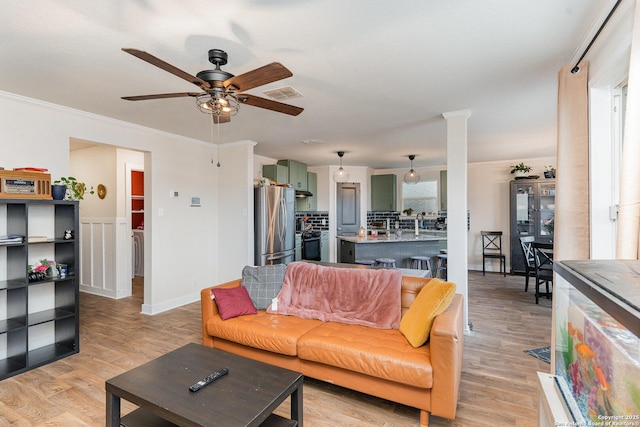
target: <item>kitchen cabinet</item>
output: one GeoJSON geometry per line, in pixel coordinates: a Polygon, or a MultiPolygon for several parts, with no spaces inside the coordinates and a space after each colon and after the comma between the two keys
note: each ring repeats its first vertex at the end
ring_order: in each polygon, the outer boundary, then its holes
{"type": "Polygon", "coordinates": [[[519,238],[527,236],[533,236],[537,242],[553,242],[554,234],[555,198],[555,179],[543,179],[537,180],[529,179],[511,180],[510,187],[510,227],[511,273],[525,274],[525,262],[522,251],[519,238]]]}
{"type": "Polygon", "coordinates": [[[0,234],[24,236],[18,242],[0,243],[0,328],[0,380],[74,354],[79,352],[79,293],[78,280],[80,268],[78,238],[79,226],[78,201],[0,199],[0,234]],[[30,281],[27,265],[36,265],[44,258],[66,266],[66,275],[58,277],[56,271],[48,277],[35,281],[30,281]]]}
{"type": "Polygon", "coordinates": [[[307,180],[307,165],[303,163],[293,160],[278,160],[277,164],[288,168],[288,178],[287,182],[293,186],[297,190],[307,190],[308,183],[307,180]]]}
{"type": "Polygon", "coordinates": [[[329,232],[330,231],[326,230],[325,231],[321,231],[320,243],[321,253],[321,261],[325,262],[329,262],[329,232]]]}
{"type": "Polygon", "coordinates": [[[289,172],[288,167],[283,165],[277,164],[271,165],[262,165],[262,177],[267,178],[273,181],[280,183],[288,183],[289,177],[289,172]]]}
{"type": "Polygon", "coordinates": [[[313,194],[313,196],[302,197],[296,199],[296,211],[317,211],[317,174],[312,172],[307,172],[307,179],[308,185],[307,190],[313,194]]]}
{"type": "Polygon", "coordinates": [[[440,180],[439,184],[440,190],[440,210],[443,211],[447,211],[447,172],[448,171],[444,170],[440,172],[440,180]]]}
{"type": "Polygon", "coordinates": [[[302,240],[301,233],[296,233],[295,236],[295,256],[293,260],[298,261],[302,260],[302,252],[301,254],[302,246],[302,240]]]}
{"type": "Polygon", "coordinates": [[[387,174],[383,175],[371,175],[371,211],[396,211],[397,188],[396,183],[396,174],[387,174]]]}

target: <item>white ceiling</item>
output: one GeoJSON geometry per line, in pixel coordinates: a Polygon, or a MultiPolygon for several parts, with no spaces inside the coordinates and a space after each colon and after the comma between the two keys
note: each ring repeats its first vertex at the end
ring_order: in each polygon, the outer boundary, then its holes
{"type": "Polygon", "coordinates": [[[610,0],[313,0],[126,0],[3,0],[0,9],[0,90],[6,91],[214,143],[250,140],[258,142],[255,153],[274,158],[291,158],[313,165],[338,164],[337,151],[345,151],[344,164],[397,169],[409,165],[408,154],[416,154],[415,166],[446,164],[446,125],[441,113],[470,109],[468,159],[472,162],[555,156],[557,73],[561,67],[576,60],[614,2],[610,0]],[[286,102],[305,108],[301,115],[294,117],[245,105],[229,123],[212,132],[209,117],[198,110],[192,97],[132,102],[121,100],[120,96],[195,91],[199,88],[122,51],[122,46],[144,50],[192,74],[214,67],[206,60],[209,48],[226,50],[230,62],[222,69],[237,75],[277,60],[293,71],[293,77],[248,91],[261,97],[264,90],[290,85],[304,95],[286,102]],[[302,140],[322,140],[323,144],[305,145],[302,140]]]}

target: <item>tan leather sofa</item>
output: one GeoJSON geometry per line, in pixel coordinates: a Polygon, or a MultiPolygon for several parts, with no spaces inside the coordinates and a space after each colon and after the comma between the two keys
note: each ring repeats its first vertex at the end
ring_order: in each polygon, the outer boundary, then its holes
{"type": "MultiPolygon", "coordinates": [[[[361,392],[420,409],[420,426],[428,426],[429,413],[449,419],[455,419],[463,357],[463,297],[457,293],[447,310],[435,318],[427,344],[417,348],[412,347],[399,330],[379,329],[267,313],[261,310],[255,315],[247,315],[225,320],[220,318],[216,304],[211,298],[211,288],[201,290],[203,345],[300,372],[306,376],[332,383],[361,392]]],[[[402,315],[404,315],[422,287],[432,279],[403,276],[401,288],[402,315]]],[[[218,286],[235,288],[241,284],[241,278],[218,286]]]]}

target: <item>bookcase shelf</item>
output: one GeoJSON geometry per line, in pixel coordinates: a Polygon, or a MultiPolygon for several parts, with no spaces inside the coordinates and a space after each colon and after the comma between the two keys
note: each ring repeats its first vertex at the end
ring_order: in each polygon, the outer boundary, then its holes
{"type": "Polygon", "coordinates": [[[76,353],[79,349],[79,248],[77,238],[65,239],[65,230],[71,230],[74,234],[79,232],[78,201],[66,201],[16,199],[0,199],[0,235],[16,235],[25,237],[22,243],[0,243],[0,333],[0,380],[10,377],[76,353]],[[67,276],[63,278],[49,277],[43,280],[29,282],[27,268],[44,258],[67,265],[67,276]],[[29,242],[30,235],[35,241],[29,242]]]}

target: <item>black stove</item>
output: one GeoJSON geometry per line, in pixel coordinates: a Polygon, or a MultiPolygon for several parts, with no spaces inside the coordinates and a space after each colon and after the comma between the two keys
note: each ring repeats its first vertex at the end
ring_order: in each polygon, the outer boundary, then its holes
{"type": "Polygon", "coordinates": [[[302,249],[302,259],[309,260],[321,261],[320,245],[320,241],[321,231],[316,231],[306,230],[301,233],[302,249]]]}
{"type": "Polygon", "coordinates": [[[303,239],[306,239],[314,237],[319,237],[321,236],[321,232],[319,231],[310,231],[306,230],[308,231],[303,231],[301,234],[303,239]]]}

